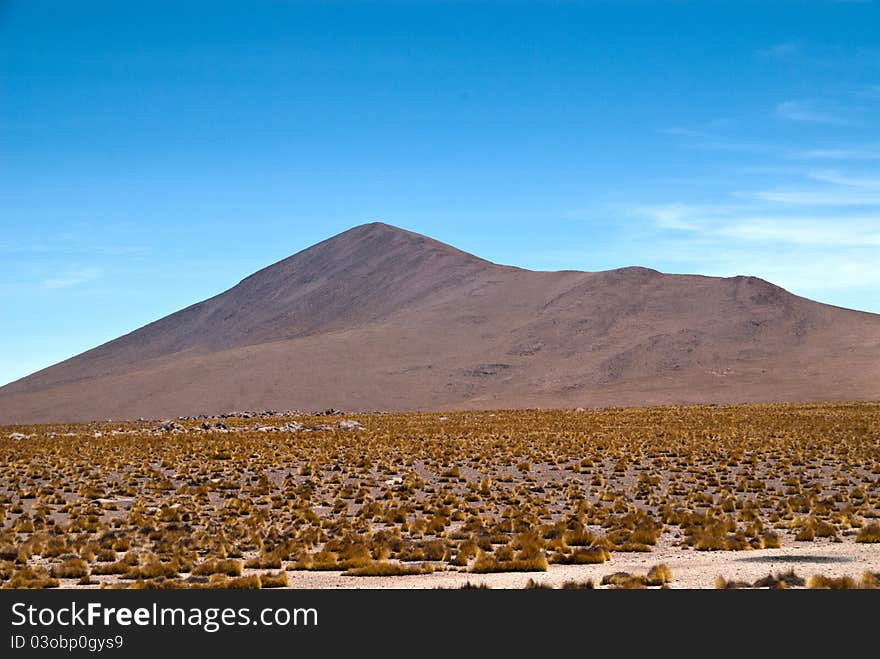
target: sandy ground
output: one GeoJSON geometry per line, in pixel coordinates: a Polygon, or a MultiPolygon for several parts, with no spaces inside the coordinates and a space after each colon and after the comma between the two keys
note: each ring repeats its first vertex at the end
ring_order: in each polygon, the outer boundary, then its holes
{"type": "Polygon", "coordinates": [[[671,568],[674,577],[670,587],[679,589],[714,588],[715,578],[720,575],[726,579],[753,582],[771,573],[792,570],[805,579],[815,574],[827,576],[852,576],[857,580],[865,571],[880,572],[880,544],[857,544],[850,540],[838,543],[817,540],[810,543],[793,543],[778,549],[705,552],[658,545],[651,553],[615,553],[609,562],[598,565],[551,565],[547,572],[478,574],[446,571],[425,575],[389,577],[352,577],[333,572],[288,571],[289,584],[293,588],[403,588],[458,588],[466,583],[487,585],[492,588],[521,588],[531,579],[557,588],[568,580],[582,581],[592,579],[597,586],[604,575],[620,571],[644,574],[654,565],[662,562],[671,568]]]}
{"type": "MultiPolygon", "coordinates": [[[[287,570],[289,589],[429,589],[442,588],[457,589],[467,584],[487,586],[494,589],[521,589],[531,580],[559,589],[566,581],[584,582],[591,579],[598,589],[603,576],[619,572],[646,574],[651,567],[663,563],[672,570],[673,580],[668,586],[673,589],[713,589],[718,575],[729,581],[754,582],[768,575],[791,570],[804,579],[817,574],[829,577],[850,576],[857,581],[866,570],[880,575],[880,544],[857,544],[849,537],[840,542],[818,539],[813,542],[789,542],[781,548],[743,551],[699,551],[672,546],[669,539],[663,538],[651,552],[614,552],[610,561],[596,565],[550,565],[547,572],[517,572],[477,574],[451,569],[424,575],[381,577],[345,577],[341,571],[287,570]]],[[[92,576],[93,584],[86,586],[79,585],[77,579],[61,579],[60,589],[99,589],[102,583],[131,583],[115,576],[92,576]]],[[[243,575],[279,572],[275,570],[244,569],[243,575]]]]}

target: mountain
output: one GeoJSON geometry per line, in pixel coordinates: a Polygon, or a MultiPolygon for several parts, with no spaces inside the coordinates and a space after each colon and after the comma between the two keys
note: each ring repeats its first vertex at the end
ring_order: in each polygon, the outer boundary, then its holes
{"type": "Polygon", "coordinates": [[[801,298],[756,277],[723,278],[664,274],[638,266],[599,272],[538,272],[494,264],[427,237],[379,222],[351,229],[259,271],[222,294],[186,308],[103,345],[0,388],[0,423],[60,422],[97,419],[154,418],[245,409],[301,409],[394,410],[668,404],[710,402],[848,400],[880,399],[880,316],[822,304],[801,298]]]}

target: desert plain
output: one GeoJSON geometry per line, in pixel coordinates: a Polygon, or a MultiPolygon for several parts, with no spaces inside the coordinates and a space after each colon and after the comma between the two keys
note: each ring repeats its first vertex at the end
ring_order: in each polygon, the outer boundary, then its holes
{"type": "Polygon", "coordinates": [[[266,412],[156,420],[0,427],[0,587],[7,588],[608,588],[877,588],[880,569],[880,403],[787,403],[613,408],[404,413],[266,412]]]}

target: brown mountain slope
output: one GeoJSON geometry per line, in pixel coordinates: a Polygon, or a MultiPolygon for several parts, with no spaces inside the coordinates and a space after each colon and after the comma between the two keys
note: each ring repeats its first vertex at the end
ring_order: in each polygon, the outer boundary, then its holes
{"type": "Polygon", "coordinates": [[[719,278],[663,274],[643,268],[626,268],[604,272],[536,272],[496,265],[418,234],[377,223],[356,227],[256,273],[225,293],[187,308],[83,354],[0,388],[0,423],[153,417],[262,408],[433,409],[788,400],[880,399],[880,316],[832,307],[797,297],[763,280],[750,277],[719,278]]]}

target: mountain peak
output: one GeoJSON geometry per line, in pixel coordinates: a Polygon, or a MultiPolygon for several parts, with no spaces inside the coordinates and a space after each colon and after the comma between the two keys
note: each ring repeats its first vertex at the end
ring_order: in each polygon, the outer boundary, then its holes
{"type": "Polygon", "coordinates": [[[156,321],[136,331],[0,389],[0,422],[174,415],[227,409],[312,408],[406,409],[591,404],[633,404],[786,399],[868,399],[880,396],[879,317],[830,307],[799,298],[759,279],[665,275],[638,266],[602,272],[536,272],[494,264],[432,238],[381,222],[370,222],[347,230],[254,273],[229,290],[156,321]]]}
{"type": "MultiPolygon", "coordinates": [[[[356,226],[329,238],[299,254],[303,254],[317,248],[340,250],[346,253],[338,256],[350,256],[349,250],[360,250],[371,249],[376,251],[369,256],[375,257],[381,255],[384,250],[395,249],[407,249],[418,248],[430,250],[440,250],[448,253],[467,254],[452,246],[424,235],[382,222],[377,221],[356,226]]],[[[479,258],[468,254],[466,255],[475,260],[479,258]]]]}
{"type": "Polygon", "coordinates": [[[412,233],[402,228],[379,221],[373,221],[352,227],[349,231],[377,232],[396,233],[412,233]]]}

